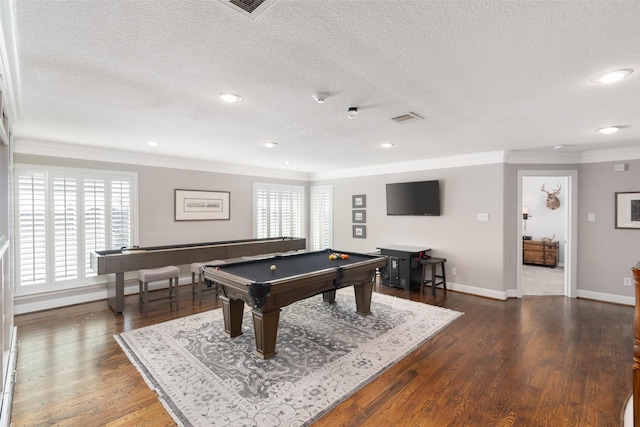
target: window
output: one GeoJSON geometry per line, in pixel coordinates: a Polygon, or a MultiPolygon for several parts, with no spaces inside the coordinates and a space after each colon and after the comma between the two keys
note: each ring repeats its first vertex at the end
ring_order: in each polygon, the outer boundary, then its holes
{"type": "Polygon", "coordinates": [[[304,187],[300,186],[281,185],[254,183],[254,237],[259,238],[284,237],[303,237],[304,187]]]}
{"type": "Polygon", "coordinates": [[[87,285],[96,282],[96,275],[90,266],[90,251],[113,249],[132,245],[135,232],[135,196],[137,177],[135,173],[80,170],[76,169],[16,165],[16,227],[16,257],[17,261],[16,294],[27,294],[87,285]]]}
{"type": "Polygon", "coordinates": [[[321,250],[333,247],[332,236],[333,202],[332,185],[325,186],[317,186],[311,187],[310,205],[310,244],[309,246],[311,250],[321,250]]]}

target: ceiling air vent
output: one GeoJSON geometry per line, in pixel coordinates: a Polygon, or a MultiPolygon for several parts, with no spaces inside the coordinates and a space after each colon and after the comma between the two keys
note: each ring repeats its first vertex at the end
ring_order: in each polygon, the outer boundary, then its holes
{"type": "Polygon", "coordinates": [[[415,113],[411,112],[404,114],[392,118],[396,123],[403,124],[408,123],[416,120],[420,120],[424,118],[415,113]]]}
{"type": "Polygon", "coordinates": [[[274,3],[277,0],[219,0],[223,3],[227,5],[233,9],[253,19],[257,18],[258,16],[274,3]]]}

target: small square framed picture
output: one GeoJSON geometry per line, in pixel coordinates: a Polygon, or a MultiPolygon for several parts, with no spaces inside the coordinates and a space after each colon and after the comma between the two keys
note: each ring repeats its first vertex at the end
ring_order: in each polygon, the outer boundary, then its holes
{"type": "Polygon", "coordinates": [[[353,238],[360,238],[365,239],[366,237],[366,226],[364,225],[353,225],[353,238]]]}
{"type": "Polygon", "coordinates": [[[352,222],[355,223],[365,223],[366,221],[366,210],[362,209],[363,210],[353,210],[352,213],[352,222]]]}
{"type": "Polygon", "coordinates": [[[357,208],[355,209],[361,208],[365,208],[366,206],[366,195],[353,195],[352,198],[352,208],[357,208]]]}

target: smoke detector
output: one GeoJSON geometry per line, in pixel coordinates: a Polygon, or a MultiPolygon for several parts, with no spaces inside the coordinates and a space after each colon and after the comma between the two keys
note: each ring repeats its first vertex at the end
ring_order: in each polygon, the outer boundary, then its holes
{"type": "Polygon", "coordinates": [[[330,94],[327,92],[320,92],[312,95],[313,99],[318,103],[324,103],[330,94]]]}

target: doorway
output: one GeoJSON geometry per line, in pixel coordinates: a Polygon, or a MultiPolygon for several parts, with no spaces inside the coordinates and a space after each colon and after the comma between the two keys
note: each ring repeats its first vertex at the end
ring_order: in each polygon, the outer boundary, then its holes
{"type": "Polygon", "coordinates": [[[577,221],[577,171],[543,170],[525,171],[518,171],[518,222],[517,293],[518,297],[533,295],[562,295],[570,297],[576,297],[575,269],[576,265],[576,239],[575,232],[577,221]],[[553,209],[547,207],[548,196],[551,200],[553,209]],[[559,200],[559,207],[553,199],[553,195],[559,200]]]}

